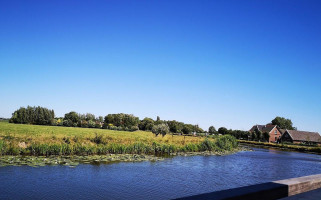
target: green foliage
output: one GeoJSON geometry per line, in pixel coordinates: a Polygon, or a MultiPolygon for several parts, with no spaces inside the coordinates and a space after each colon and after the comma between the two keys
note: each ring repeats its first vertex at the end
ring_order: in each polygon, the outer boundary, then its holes
{"type": "Polygon", "coordinates": [[[256,132],[256,140],[261,141],[263,139],[263,135],[262,132],[258,131],[254,131],[256,132]]]}
{"type": "Polygon", "coordinates": [[[167,124],[161,124],[157,125],[154,125],[152,129],[152,131],[156,136],[160,134],[163,136],[165,136],[168,132],[169,134],[169,128],[167,124]]]}
{"type": "Polygon", "coordinates": [[[88,123],[88,128],[95,128],[95,122],[91,120],[89,120],[88,123]]]}
{"type": "Polygon", "coordinates": [[[288,119],[281,117],[276,117],[276,118],[272,120],[272,124],[275,125],[279,126],[281,129],[296,130],[295,126],[294,128],[293,125],[293,124],[291,120],[289,119],[288,119]]]}
{"type": "Polygon", "coordinates": [[[15,123],[29,124],[46,125],[52,125],[55,115],[53,110],[49,110],[49,109],[38,106],[39,107],[33,107],[29,106],[26,108],[22,107],[14,112],[11,117],[10,122],[15,123]]]}
{"type": "Polygon", "coordinates": [[[138,126],[139,128],[139,130],[151,131],[153,127],[155,122],[154,121],[153,119],[149,118],[145,117],[147,118],[145,118],[142,120],[140,122],[138,126]]]}
{"type": "Polygon", "coordinates": [[[100,121],[96,121],[95,124],[95,128],[102,128],[102,125],[100,121]]]}
{"type": "Polygon", "coordinates": [[[212,134],[216,134],[217,133],[215,127],[214,126],[210,126],[208,130],[208,133],[212,134]]]}
{"type": "Polygon", "coordinates": [[[167,121],[168,127],[169,125],[170,132],[175,133],[182,133],[182,131],[184,127],[184,123],[173,120],[171,121],[167,121]]]}
{"type": "Polygon", "coordinates": [[[269,142],[270,135],[268,134],[270,133],[265,132],[264,131],[263,136],[264,141],[269,142]]]}
{"type": "Polygon", "coordinates": [[[95,121],[95,115],[90,113],[87,113],[85,116],[85,120],[88,121],[95,121]]]}
{"type": "Polygon", "coordinates": [[[69,127],[73,127],[74,124],[73,123],[71,120],[64,120],[63,122],[63,126],[69,127]]]}
{"type": "Polygon", "coordinates": [[[95,137],[91,139],[91,141],[97,144],[106,144],[106,142],[103,137],[103,135],[99,135],[96,133],[95,132],[95,137]]]}
{"type": "Polygon", "coordinates": [[[218,130],[218,134],[219,133],[223,135],[228,134],[228,130],[224,127],[220,127],[218,130]]]}
{"type": "Polygon", "coordinates": [[[223,136],[218,138],[215,142],[216,145],[219,149],[224,150],[230,151],[237,147],[238,146],[238,142],[237,142],[236,138],[230,135],[225,135],[223,136]]]}
{"type": "Polygon", "coordinates": [[[0,140],[0,155],[5,155],[5,154],[7,151],[7,146],[5,142],[6,141],[0,140]]]}
{"type": "Polygon", "coordinates": [[[191,134],[193,132],[194,128],[194,126],[190,124],[184,124],[184,126],[182,130],[183,133],[186,134],[191,134]]]}
{"type": "Polygon", "coordinates": [[[73,123],[79,123],[77,122],[81,119],[80,118],[79,114],[73,111],[72,112],[66,113],[64,119],[64,120],[68,120],[72,122],[73,123]]]}
{"type": "Polygon", "coordinates": [[[128,129],[132,127],[133,126],[138,126],[139,122],[140,122],[138,117],[133,116],[135,115],[129,114],[120,113],[118,114],[108,114],[105,118],[105,123],[108,124],[112,124],[115,126],[119,127],[128,128],[128,129]]]}
{"type": "Polygon", "coordinates": [[[251,133],[251,140],[253,141],[257,140],[257,135],[255,131],[251,133]]]}

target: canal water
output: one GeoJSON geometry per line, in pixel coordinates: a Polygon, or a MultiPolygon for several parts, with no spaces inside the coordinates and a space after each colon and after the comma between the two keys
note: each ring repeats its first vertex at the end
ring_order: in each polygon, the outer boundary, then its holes
{"type": "Polygon", "coordinates": [[[155,200],[160,199],[169,199],[216,191],[272,181],[321,173],[321,156],[317,155],[301,153],[281,151],[269,149],[254,149],[254,151],[240,152],[232,155],[222,156],[179,156],[162,161],[156,162],[124,163],[97,165],[93,165],[85,164],[72,168],[64,166],[48,166],[36,168],[25,166],[18,167],[10,166],[0,168],[0,199],[151,199],[155,200]]]}

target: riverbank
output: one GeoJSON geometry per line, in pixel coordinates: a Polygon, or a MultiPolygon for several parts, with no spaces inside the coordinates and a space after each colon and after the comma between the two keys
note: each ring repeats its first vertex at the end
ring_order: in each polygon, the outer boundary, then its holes
{"type": "Polygon", "coordinates": [[[243,144],[257,147],[270,148],[274,148],[282,150],[288,150],[301,152],[310,153],[321,154],[321,147],[313,146],[306,146],[286,144],[281,144],[262,142],[252,141],[238,140],[239,144],[243,144]]]}
{"type": "Polygon", "coordinates": [[[81,156],[96,155],[121,154],[157,155],[155,156],[170,155],[175,153],[198,152],[205,152],[207,151],[217,153],[233,152],[237,149],[238,144],[235,138],[231,136],[219,136],[211,138],[173,135],[157,136],[150,132],[140,131],[131,132],[121,131],[117,131],[102,129],[78,128],[50,126],[46,126],[19,124],[12,124],[5,122],[0,122],[0,155],[17,155],[40,156],[67,156],[76,155],[81,156]]]}

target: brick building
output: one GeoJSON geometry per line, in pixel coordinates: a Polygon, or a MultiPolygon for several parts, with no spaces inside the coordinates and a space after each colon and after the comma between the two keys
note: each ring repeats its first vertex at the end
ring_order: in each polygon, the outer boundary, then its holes
{"type": "Polygon", "coordinates": [[[282,134],[281,129],[276,125],[266,124],[268,125],[256,125],[252,127],[249,131],[250,132],[258,131],[262,133],[262,134],[266,132],[267,133],[270,135],[269,140],[269,142],[277,142],[281,136],[282,134]]]}

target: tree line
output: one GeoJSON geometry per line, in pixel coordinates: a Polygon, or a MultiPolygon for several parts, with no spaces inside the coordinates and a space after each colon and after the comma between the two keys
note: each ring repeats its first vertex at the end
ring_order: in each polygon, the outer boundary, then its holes
{"type": "MultiPolygon", "coordinates": [[[[8,122],[13,123],[59,126],[72,127],[95,128],[99,128],[123,131],[137,131],[135,130],[151,131],[156,135],[165,135],[169,133],[186,135],[190,134],[207,135],[231,135],[238,139],[258,141],[269,141],[269,133],[263,133],[257,130],[253,132],[238,130],[234,130],[220,127],[217,131],[214,126],[209,126],[208,131],[204,130],[197,125],[187,124],[174,120],[161,120],[158,115],[156,120],[147,117],[141,120],[137,117],[131,114],[117,113],[119,114],[109,114],[104,117],[102,116],[97,117],[93,114],[89,113],[85,114],[81,114],[73,111],[67,113],[62,117],[55,117],[55,111],[40,106],[36,107],[29,106],[26,108],[22,107],[15,111],[8,122]]],[[[296,129],[293,125],[291,120],[280,117],[276,117],[271,124],[277,125],[281,128],[286,129],[296,129]]]]}
{"type": "Polygon", "coordinates": [[[40,106],[36,107],[29,106],[26,108],[22,107],[15,111],[9,121],[11,123],[31,124],[38,125],[44,125],[59,126],[72,127],[95,128],[100,128],[113,130],[126,131],[137,131],[135,130],[151,131],[157,135],[159,134],[164,135],[169,133],[182,134],[202,133],[207,131],[205,131],[197,125],[187,124],[173,120],[162,120],[157,116],[156,120],[147,117],[142,120],[135,116],[131,114],[117,113],[119,114],[109,114],[104,117],[101,116],[97,117],[93,114],[89,113],[85,114],[82,114],[72,111],[65,114],[64,117],[55,117],[54,111],[40,106]]]}

